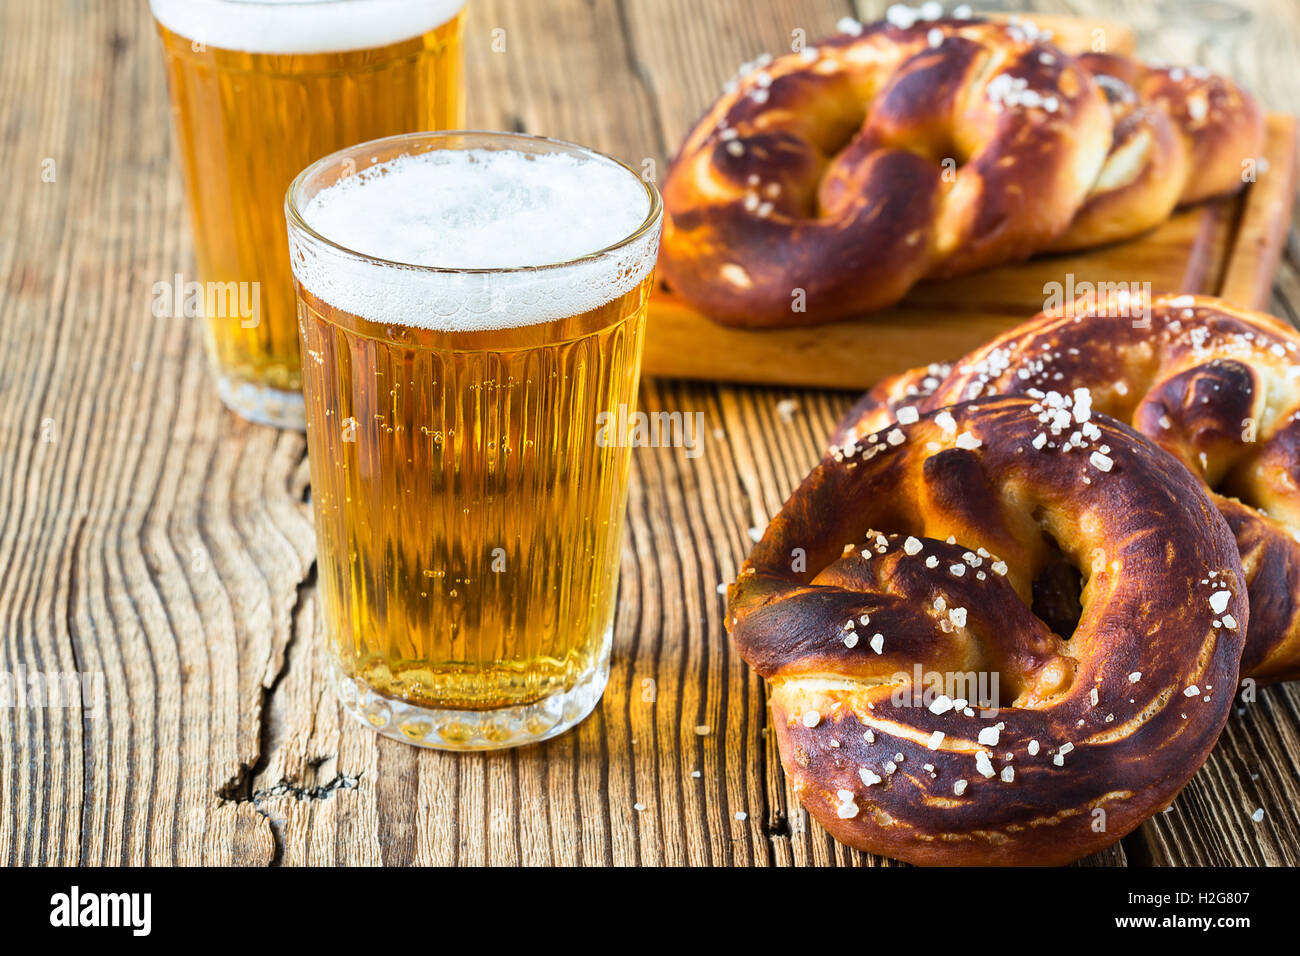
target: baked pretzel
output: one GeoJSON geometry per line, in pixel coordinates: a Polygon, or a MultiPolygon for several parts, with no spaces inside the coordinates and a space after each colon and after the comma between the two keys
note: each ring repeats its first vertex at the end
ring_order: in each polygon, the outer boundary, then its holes
{"type": "Polygon", "coordinates": [[[1131,59],[1099,53],[1081,55],[1077,61],[1093,75],[1109,101],[1114,121],[1111,152],[1066,232],[1050,246],[1050,251],[1077,250],[1131,237],[1161,224],[1176,207],[1231,193],[1243,187],[1244,160],[1256,156],[1264,141],[1264,117],[1256,102],[1229,80],[1199,67],[1153,67],[1131,59]]]}
{"type": "Polygon", "coordinates": [[[1243,561],[1253,611],[1240,672],[1263,683],[1300,677],[1300,333],[1269,315],[1243,310],[1211,297],[1183,295],[1132,296],[1116,292],[1096,300],[1082,299],[1060,315],[1044,314],[1000,336],[958,362],[946,375],[940,365],[881,382],[846,418],[837,442],[878,430],[897,417],[994,394],[1042,394],[1087,389],[1095,410],[1122,420],[1175,456],[1211,491],[1211,497],[1234,532],[1243,561]]]}
{"type": "Polygon", "coordinates": [[[1228,80],[1197,69],[1153,68],[1108,55],[1068,56],[1028,22],[1002,23],[952,18],[925,20],[902,8],[891,8],[891,21],[861,27],[793,54],[751,63],[690,132],[662,183],[666,219],[658,268],[673,290],[705,313],[726,324],[755,327],[811,324],[878,309],[898,301],[918,280],[960,274],[1056,248],[1076,248],[1135,235],[1163,221],[1178,204],[1233,191],[1242,185],[1242,163],[1263,145],[1263,119],[1253,100],[1228,80]]]}
{"type": "Polygon", "coordinates": [[[1171,800],[1206,758],[1230,712],[1248,611],[1240,561],[1231,533],[1201,486],[1170,455],[1113,421],[1090,413],[1085,403],[1002,397],[925,414],[825,456],[772,521],[729,591],[728,627],[742,656],[772,684],[771,705],[782,761],[801,802],[836,838],[858,848],[920,864],[1058,864],[1115,842],[1171,800]],[[1081,575],[1080,614],[1074,631],[1052,632],[1032,610],[1037,582],[1064,561],[1081,575]],[[984,701],[935,682],[927,696],[913,669],[935,674],[996,674],[1005,693],[984,701]],[[1090,437],[1071,450],[1034,446],[1044,429],[1065,435],[1085,423],[1090,437]]]}

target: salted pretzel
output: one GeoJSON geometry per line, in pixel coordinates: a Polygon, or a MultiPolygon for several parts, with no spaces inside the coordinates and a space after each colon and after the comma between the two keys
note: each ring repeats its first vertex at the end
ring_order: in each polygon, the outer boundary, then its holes
{"type": "Polygon", "coordinates": [[[950,18],[928,20],[902,8],[891,8],[889,20],[837,36],[793,54],[751,63],[689,133],[662,183],[665,219],[659,270],[672,289],[702,311],[725,324],[754,327],[810,324],[873,310],[895,303],[919,280],[965,273],[1052,249],[1077,248],[1136,235],[1166,219],[1176,205],[1240,189],[1244,160],[1257,155],[1263,141],[1263,117],[1253,100],[1230,81],[1197,68],[1158,68],[1103,54],[1071,58],[1026,21],[1006,23],[950,18]]]}
{"type": "Polygon", "coordinates": [[[1231,533],[1199,483],[1167,453],[1070,397],[1046,401],[1001,397],[944,408],[832,451],[801,484],[770,524],[729,591],[728,627],[742,656],[772,685],[771,705],[782,761],[801,803],[839,840],[861,849],[921,864],[1058,864],[1114,843],[1171,800],[1211,750],[1231,708],[1248,612],[1241,563],[1231,533]],[[1054,631],[1032,610],[1039,581],[1065,563],[1082,577],[1077,626],[1054,631]],[[918,675],[998,675],[999,694],[961,692],[918,675]],[[1065,436],[1086,424],[1088,435],[1066,451],[1065,436]],[[1060,437],[1056,448],[1034,444],[1044,429],[1060,437]]]}
{"type": "Polygon", "coordinates": [[[881,382],[848,414],[836,441],[870,433],[925,410],[995,394],[1041,395],[1087,389],[1095,410],[1124,421],[1172,454],[1203,482],[1233,531],[1243,560],[1253,612],[1240,672],[1262,683],[1300,677],[1300,334],[1280,320],[1209,297],[1185,295],[1132,296],[1117,291],[1099,298],[1081,300],[1059,315],[1043,314],[995,339],[950,367],[934,366],[881,382]]]}

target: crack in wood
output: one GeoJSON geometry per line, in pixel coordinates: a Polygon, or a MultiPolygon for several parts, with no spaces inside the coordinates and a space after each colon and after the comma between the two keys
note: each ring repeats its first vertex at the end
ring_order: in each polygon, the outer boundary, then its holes
{"type": "MultiPolygon", "coordinates": [[[[215,792],[220,804],[247,804],[266,821],[273,848],[269,866],[279,866],[284,854],[284,818],[273,815],[263,804],[268,800],[285,796],[298,800],[328,800],[341,790],[357,789],[361,775],[339,773],[323,784],[307,785],[282,777],[278,783],[266,787],[254,788],[255,780],[267,771],[272,756],[278,745],[273,739],[273,722],[270,717],[272,700],[288,672],[294,648],[300,637],[299,619],[305,603],[316,584],[318,563],[314,557],[296,587],[295,598],[288,615],[288,631],[279,668],[268,683],[263,685],[259,697],[256,759],[252,763],[241,762],[237,773],[215,792]]],[[[334,755],[315,755],[307,764],[312,769],[317,769],[329,760],[338,757],[334,755]]]]}
{"type": "Polygon", "coordinates": [[[317,801],[331,799],[339,790],[353,790],[358,788],[363,773],[352,775],[339,773],[322,785],[307,786],[285,779],[269,787],[260,788],[252,793],[251,801],[261,814],[267,816],[266,812],[258,804],[269,799],[288,796],[296,800],[310,800],[317,801]]]}
{"type": "Polygon", "coordinates": [[[272,843],[272,855],[267,865],[273,867],[281,865],[283,861],[286,841],[285,834],[286,820],[284,815],[275,813],[266,803],[287,797],[295,801],[328,801],[341,791],[358,789],[363,774],[350,775],[339,773],[323,784],[311,785],[300,784],[284,778],[274,785],[253,790],[246,797],[242,796],[225,802],[245,803],[266,822],[272,843]]]}
{"type": "Polygon", "coordinates": [[[217,796],[224,802],[238,802],[251,800],[254,778],[266,770],[274,746],[271,741],[271,722],[268,718],[271,700],[288,672],[293,649],[299,637],[298,617],[306,599],[306,593],[314,588],[317,576],[317,561],[313,558],[306,574],[296,587],[295,599],[288,616],[288,634],[282,653],[280,666],[269,683],[263,685],[259,695],[259,705],[257,709],[258,731],[258,745],[255,759],[251,762],[241,762],[238,771],[217,790],[217,796]]]}

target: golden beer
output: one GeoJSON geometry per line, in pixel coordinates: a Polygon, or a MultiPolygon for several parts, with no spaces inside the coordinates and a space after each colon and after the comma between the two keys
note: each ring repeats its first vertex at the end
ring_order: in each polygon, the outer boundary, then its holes
{"type": "Polygon", "coordinates": [[[245,418],[288,427],[302,427],[301,378],[295,308],[282,205],[287,184],[309,163],[344,146],[393,134],[463,125],[461,0],[260,0],[151,0],[164,47],[173,112],[192,222],[198,278],[206,287],[240,288],[256,282],[258,314],[251,317],[207,305],[207,343],[223,401],[245,418]]]}
{"type": "Polygon", "coordinates": [[[622,524],[632,452],[607,424],[635,404],[643,332],[659,229],[658,193],[621,164],[577,147],[524,136],[461,133],[397,138],[338,153],[307,170],[290,191],[288,211],[304,369],[304,389],[322,598],[345,706],[386,734],[427,746],[479,750],[543,739],[570,727],[595,707],[608,673],[622,524]],[[445,167],[411,168],[428,158],[458,160],[445,167]],[[573,167],[542,168],[550,156],[574,161],[573,167]],[[562,235],[581,210],[586,216],[571,238],[562,235]],[[518,206],[556,185],[530,212],[518,206]],[[509,161],[499,169],[481,157],[492,153],[509,161]],[[496,233],[485,221],[505,219],[496,233]]]}

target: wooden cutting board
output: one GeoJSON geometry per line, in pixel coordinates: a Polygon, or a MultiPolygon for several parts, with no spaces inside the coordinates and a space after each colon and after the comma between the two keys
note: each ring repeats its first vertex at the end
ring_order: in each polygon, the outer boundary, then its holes
{"type": "MultiPolygon", "coordinates": [[[[1236,197],[1187,208],[1150,233],[1126,242],[1079,253],[1043,257],[958,278],[919,284],[898,306],[840,322],[801,328],[758,331],[731,329],[711,321],[661,287],[651,300],[643,368],[645,374],[681,378],[836,388],[864,388],[885,375],[927,363],[954,358],[1041,311],[1050,289],[1086,291],[1085,282],[1149,283],[1152,291],[1196,292],[1220,296],[1247,307],[1265,308],[1289,227],[1296,186],[1296,118],[1285,114],[1268,114],[1265,151],[1254,182],[1236,197]]],[[[1133,32],[1113,22],[1039,17],[1034,22],[1052,29],[1060,47],[1078,52],[1100,42],[1113,52],[1132,53],[1133,32]]]]}

